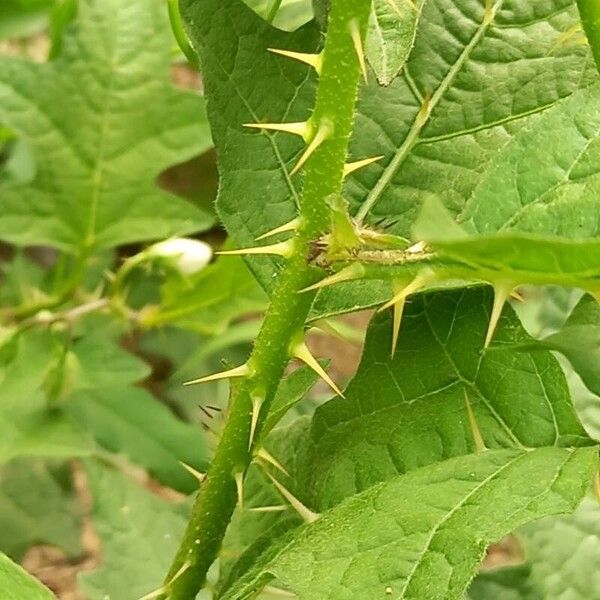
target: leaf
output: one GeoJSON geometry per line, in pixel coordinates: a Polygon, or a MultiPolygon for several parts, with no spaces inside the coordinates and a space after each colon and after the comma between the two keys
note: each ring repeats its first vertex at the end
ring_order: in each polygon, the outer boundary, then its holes
{"type": "Polygon", "coordinates": [[[529,524],[520,530],[520,536],[531,566],[531,579],[543,592],[542,598],[568,598],[572,600],[586,600],[600,595],[600,510],[597,499],[586,498],[573,514],[556,517],[549,517],[538,522],[529,524]]]}
{"type": "Polygon", "coordinates": [[[378,482],[431,463],[475,451],[475,443],[466,404],[467,399],[487,448],[558,446],[585,446],[591,443],[575,414],[563,372],[550,352],[514,352],[514,345],[531,341],[510,308],[505,310],[495,334],[495,345],[484,352],[483,347],[492,301],[489,287],[417,295],[406,307],[396,353],[390,358],[391,316],[387,312],[376,317],[369,327],[362,360],[356,375],[345,390],[346,399],[333,399],[317,409],[312,424],[303,487],[311,492],[311,504],[317,511],[328,508],[345,498],[378,482]]]}
{"type": "Polygon", "coordinates": [[[3,600],[23,600],[25,597],[28,600],[56,600],[56,597],[45,587],[19,566],[14,563],[7,557],[0,552],[0,581],[2,581],[2,588],[3,600]]]}
{"type": "Polygon", "coordinates": [[[224,600],[241,600],[251,597],[273,579],[305,600],[327,597],[378,598],[391,593],[394,598],[461,598],[489,544],[497,540],[521,524],[546,515],[573,511],[580,501],[597,463],[597,450],[593,448],[573,450],[553,448],[542,448],[526,452],[515,450],[496,450],[452,459],[425,467],[373,487],[353,497],[326,513],[315,523],[297,530],[226,594],[224,600]]]}
{"type": "Polygon", "coordinates": [[[469,600],[545,600],[542,590],[531,580],[531,567],[527,564],[513,567],[506,567],[480,574],[473,582],[470,587],[468,596],[469,600]]]}
{"type": "Polygon", "coordinates": [[[69,396],[64,401],[66,410],[80,426],[88,431],[101,446],[112,452],[125,454],[134,462],[143,466],[161,482],[181,491],[191,492],[197,489],[197,482],[178,462],[184,462],[201,471],[206,469],[208,461],[208,450],[198,427],[179,420],[170,410],[147,391],[133,385],[150,373],[148,365],[129,353],[119,349],[111,339],[101,335],[89,333],[73,346],[72,352],[76,362],[76,376],[72,384],[69,396]]]}
{"type": "Polygon", "coordinates": [[[365,47],[367,58],[375,73],[380,84],[387,86],[399,75],[413,46],[422,7],[425,0],[374,0],[365,47]]]}
{"type": "MultiPolygon", "coordinates": [[[[344,192],[357,216],[373,226],[386,227],[390,232],[407,237],[426,197],[439,198],[455,217],[464,209],[487,165],[521,128],[534,124],[539,115],[573,93],[594,83],[598,78],[586,47],[555,44],[562,34],[579,21],[576,6],[568,0],[527,3],[493,2],[490,21],[480,0],[430,0],[425,3],[413,49],[401,75],[385,89],[373,81],[361,89],[349,161],[384,154],[384,159],[350,177],[344,192]]],[[[312,53],[319,48],[318,27],[310,24],[289,35],[271,28],[236,0],[185,0],[182,5],[194,43],[201,53],[209,114],[220,161],[221,183],[218,201],[219,215],[239,248],[253,245],[256,237],[296,217],[295,203],[301,191],[300,179],[288,177],[302,147],[301,141],[282,133],[259,133],[243,128],[245,122],[296,122],[311,116],[316,77],[307,67],[267,52],[267,48],[282,48],[312,53]],[[255,77],[246,77],[251,67],[255,77]]],[[[370,306],[386,298],[381,288],[349,284],[316,304],[322,314],[332,314],[355,307],[370,306]]],[[[278,264],[276,260],[253,258],[248,262],[264,287],[269,288],[278,264]]]]}
{"type": "Polygon", "coordinates": [[[516,230],[579,239],[598,236],[597,222],[600,215],[600,206],[597,202],[600,178],[596,148],[600,132],[600,114],[598,110],[600,99],[600,86],[594,85],[558,103],[530,126],[522,130],[490,164],[458,219],[471,229],[481,233],[495,231],[516,230]],[[560,152],[555,151],[559,144],[560,152]]]}
{"type": "Polygon", "coordinates": [[[130,481],[123,475],[96,462],[88,461],[85,466],[93,499],[92,521],[102,543],[102,566],[91,572],[82,572],[79,576],[79,582],[88,600],[104,600],[108,597],[123,600],[136,600],[161,586],[162,578],[177,547],[185,526],[185,518],[180,506],[171,504],[130,481]]]}
{"type": "Polygon", "coordinates": [[[46,376],[52,367],[56,342],[49,332],[31,331],[16,336],[10,343],[8,348],[4,347],[0,360],[0,464],[18,456],[67,457],[86,455],[92,451],[93,445],[88,434],[80,429],[72,419],[60,410],[49,406],[44,388],[46,376]]]}
{"type": "Polygon", "coordinates": [[[37,164],[37,175],[30,185],[2,186],[0,205],[0,238],[18,245],[48,244],[73,252],[196,231],[211,225],[211,218],[190,204],[159,190],[154,181],[157,175],[168,166],[185,160],[208,148],[210,141],[201,98],[195,94],[174,89],[169,82],[171,35],[165,8],[151,0],[134,0],[125,4],[119,0],[83,0],[79,3],[78,18],[65,34],[63,52],[57,59],[42,65],[20,59],[4,57],[0,58],[0,120],[12,129],[30,145],[37,164]]]}
{"type": "Polygon", "coordinates": [[[0,468],[0,549],[19,562],[27,549],[33,544],[43,543],[57,546],[71,558],[78,556],[81,551],[81,515],[73,490],[70,466],[65,463],[23,459],[13,461],[0,468]]]}
{"type": "Polygon", "coordinates": [[[600,396],[600,379],[598,371],[598,362],[600,358],[600,309],[597,301],[592,297],[586,294],[580,301],[574,309],[564,326],[557,332],[545,338],[539,342],[540,346],[561,352],[565,356],[582,379],[590,391],[600,396]]]}

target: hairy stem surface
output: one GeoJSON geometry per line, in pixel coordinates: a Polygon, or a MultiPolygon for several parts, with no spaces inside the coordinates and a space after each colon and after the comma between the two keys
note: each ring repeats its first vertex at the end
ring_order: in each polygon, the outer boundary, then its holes
{"type": "Polygon", "coordinates": [[[360,65],[351,32],[357,26],[361,36],[365,35],[371,4],[371,0],[333,0],[316,102],[309,124],[315,132],[324,126],[328,132],[325,140],[305,163],[304,187],[300,203],[300,225],[292,241],[292,249],[278,278],[264,322],[248,362],[249,375],[232,383],[230,413],[212,464],[197,499],[182,543],[166,579],[163,596],[175,600],[191,600],[204,583],[207,571],[217,556],[228,524],[237,502],[236,475],[245,473],[253,457],[253,452],[271,401],[290,357],[290,346],[303,332],[305,321],[315,294],[297,292],[317,281],[321,273],[309,263],[312,244],[330,229],[330,214],[326,198],[341,191],[349,138],[352,129],[357,91],[360,75],[360,65]],[[254,440],[250,440],[252,405],[258,400],[262,406],[254,440]]]}

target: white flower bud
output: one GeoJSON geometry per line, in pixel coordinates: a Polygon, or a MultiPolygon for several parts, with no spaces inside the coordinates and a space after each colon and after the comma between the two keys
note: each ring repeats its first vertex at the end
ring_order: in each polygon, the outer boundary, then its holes
{"type": "Polygon", "coordinates": [[[212,259],[213,253],[211,246],[202,241],[186,238],[172,238],[151,246],[148,250],[150,256],[170,259],[174,267],[183,275],[191,275],[197,273],[208,265],[212,259]]]}

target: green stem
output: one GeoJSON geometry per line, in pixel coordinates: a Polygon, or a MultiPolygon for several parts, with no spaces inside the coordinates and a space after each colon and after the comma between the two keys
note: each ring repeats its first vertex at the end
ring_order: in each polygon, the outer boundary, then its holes
{"type": "Polygon", "coordinates": [[[330,211],[325,201],[328,196],[341,193],[344,168],[353,121],[360,71],[359,63],[350,32],[350,25],[355,22],[364,38],[372,0],[333,0],[315,108],[310,121],[314,131],[325,125],[331,133],[306,162],[303,193],[300,202],[300,225],[292,242],[292,252],[278,278],[264,322],[248,362],[250,374],[241,380],[233,380],[230,413],[212,464],[192,511],[192,515],[179,550],[166,578],[163,596],[173,600],[189,600],[194,597],[205,581],[207,571],[217,556],[228,524],[237,502],[235,475],[246,471],[253,457],[253,448],[249,446],[253,400],[259,399],[262,405],[252,446],[255,446],[274,394],[290,357],[290,345],[302,333],[314,294],[297,292],[318,280],[321,272],[309,263],[312,244],[330,229],[330,211]]]}
{"type": "Polygon", "coordinates": [[[577,0],[582,23],[598,69],[600,72],[600,0],[577,0]]]}
{"type": "Polygon", "coordinates": [[[191,45],[184,26],[179,7],[179,0],[168,0],[168,12],[171,25],[174,36],[182,52],[185,56],[190,64],[194,69],[199,70],[199,60],[194,50],[191,45]]]}
{"type": "Polygon", "coordinates": [[[266,17],[266,19],[269,23],[273,23],[274,20],[282,4],[282,0],[273,0],[266,17]]]}

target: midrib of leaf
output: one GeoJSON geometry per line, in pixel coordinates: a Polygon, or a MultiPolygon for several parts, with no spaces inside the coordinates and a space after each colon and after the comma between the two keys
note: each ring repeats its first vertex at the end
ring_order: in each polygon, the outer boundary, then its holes
{"type": "Polygon", "coordinates": [[[488,28],[493,22],[505,0],[498,0],[491,8],[489,16],[482,21],[470,41],[463,49],[461,53],[431,97],[425,114],[423,114],[423,107],[419,110],[403,143],[397,150],[393,158],[383,171],[378,181],[372,189],[356,214],[356,218],[359,223],[363,221],[380,197],[383,192],[389,184],[418,140],[434,109],[446,93],[473,50],[485,34],[488,28]]]}
{"type": "MultiPolygon", "coordinates": [[[[446,522],[475,495],[485,486],[499,477],[501,473],[513,465],[527,455],[521,454],[504,464],[500,466],[497,470],[482,481],[474,488],[459,502],[449,511],[439,521],[433,528],[430,535],[426,541],[422,551],[414,562],[413,566],[400,593],[400,598],[404,598],[410,584],[414,576],[430,548],[432,542],[442,525],[446,522]]],[[[562,468],[561,464],[561,468],[557,470],[557,474],[553,480],[553,484],[562,468]]],[[[567,463],[568,457],[563,464],[567,463]]]]}

